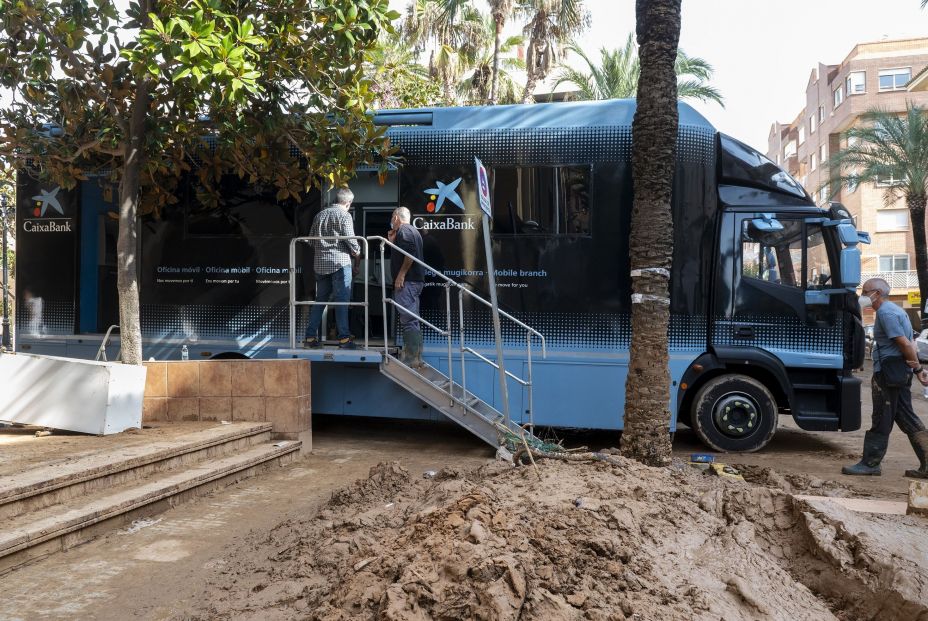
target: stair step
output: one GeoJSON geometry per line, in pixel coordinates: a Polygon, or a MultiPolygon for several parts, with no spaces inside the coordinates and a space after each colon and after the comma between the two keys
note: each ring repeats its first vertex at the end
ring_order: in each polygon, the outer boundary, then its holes
{"type": "Polygon", "coordinates": [[[269,442],[272,426],[268,423],[234,423],[191,433],[167,440],[120,448],[116,451],[91,453],[50,463],[15,474],[0,478],[0,520],[6,520],[25,513],[42,509],[116,485],[138,480],[182,466],[239,452],[257,444],[269,442]]]}
{"type": "Polygon", "coordinates": [[[27,562],[84,542],[103,532],[138,518],[154,514],[178,503],[249,477],[272,465],[282,465],[292,460],[301,448],[301,441],[259,445],[226,457],[200,464],[192,468],[155,475],[140,484],[136,480],[112,489],[102,490],[95,494],[74,498],[53,508],[24,514],[5,522],[0,537],[0,575],[27,562]]]}

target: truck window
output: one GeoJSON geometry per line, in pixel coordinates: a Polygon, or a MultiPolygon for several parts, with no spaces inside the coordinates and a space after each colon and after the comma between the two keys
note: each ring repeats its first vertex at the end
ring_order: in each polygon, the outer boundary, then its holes
{"type": "Polygon", "coordinates": [[[781,219],[784,229],[780,231],[758,231],[749,220],[743,222],[742,243],[742,276],[793,287],[810,289],[826,287],[830,277],[830,266],[827,248],[820,225],[806,224],[800,220],[781,219]],[[807,278],[803,280],[804,269],[807,278]]]}
{"type": "Polygon", "coordinates": [[[590,185],[590,167],[539,167],[493,168],[493,235],[574,236],[591,236],[590,185]]]}

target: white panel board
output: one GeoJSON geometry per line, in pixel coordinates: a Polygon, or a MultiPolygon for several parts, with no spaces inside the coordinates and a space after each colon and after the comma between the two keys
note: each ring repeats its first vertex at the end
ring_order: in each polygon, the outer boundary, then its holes
{"type": "Polygon", "coordinates": [[[0,421],[43,426],[58,429],[101,435],[117,433],[129,428],[140,428],[146,371],[145,367],[109,362],[101,362],[28,354],[2,354],[0,358],[0,421]]]}

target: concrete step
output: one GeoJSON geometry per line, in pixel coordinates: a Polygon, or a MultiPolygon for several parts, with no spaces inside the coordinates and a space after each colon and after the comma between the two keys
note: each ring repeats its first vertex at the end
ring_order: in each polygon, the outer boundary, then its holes
{"type": "Polygon", "coordinates": [[[41,466],[19,473],[0,478],[0,523],[14,517],[49,507],[105,489],[206,460],[224,457],[270,441],[272,425],[268,423],[233,423],[187,434],[174,438],[144,445],[121,448],[116,451],[96,452],[62,460],[47,462],[41,466]]]}
{"type": "Polygon", "coordinates": [[[285,441],[249,447],[235,454],[187,468],[155,474],[143,481],[130,481],[118,487],[99,491],[95,494],[73,498],[52,508],[27,513],[4,521],[0,537],[0,575],[28,562],[72,547],[134,520],[156,514],[180,503],[257,474],[271,467],[287,464],[298,456],[302,444],[297,441],[285,441]]]}

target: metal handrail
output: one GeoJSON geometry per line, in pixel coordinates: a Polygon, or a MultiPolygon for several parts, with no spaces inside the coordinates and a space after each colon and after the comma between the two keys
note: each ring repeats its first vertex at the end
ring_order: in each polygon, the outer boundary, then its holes
{"type": "MultiPolygon", "coordinates": [[[[366,240],[381,242],[411,259],[418,264],[449,285],[467,294],[477,301],[492,309],[492,304],[487,300],[469,290],[456,281],[439,272],[432,267],[397,246],[385,238],[380,236],[368,236],[366,240]]],[[[500,316],[504,317],[539,338],[542,344],[544,355],[546,357],[546,340],[543,334],[503,310],[499,310],[500,316]]]]}
{"type": "MultiPolygon", "coordinates": [[[[448,393],[453,399],[453,370],[454,366],[451,328],[452,324],[450,294],[452,287],[458,291],[459,321],[459,351],[460,355],[462,400],[466,403],[467,390],[466,381],[466,354],[470,354],[498,370],[499,365],[465,344],[463,300],[465,294],[474,300],[492,309],[492,303],[483,298],[409,253],[382,236],[369,236],[366,240],[380,243],[381,282],[383,306],[384,340],[384,353],[388,354],[387,326],[386,311],[388,303],[402,312],[415,317],[440,335],[448,338],[448,374],[449,378],[448,393]],[[404,308],[391,299],[386,298],[385,251],[386,247],[408,258],[442,281],[446,291],[446,306],[447,326],[444,330],[428,322],[415,313],[404,308]]],[[[547,358],[546,338],[540,332],[500,309],[499,316],[512,322],[526,331],[527,367],[528,378],[524,379],[507,370],[504,373],[525,388],[528,394],[529,427],[534,427],[532,355],[533,337],[537,337],[541,341],[542,358],[547,358]]]]}
{"type": "MultiPolygon", "coordinates": [[[[466,353],[471,355],[498,370],[500,366],[465,343],[463,299],[465,295],[491,309],[493,304],[381,236],[305,236],[292,239],[289,248],[289,300],[290,348],[296,348],[296,310],[298,306],[328,305],[335,306],[364,306],[364,349],[369,347],[369,316],[370,312],[369,295],[369,242],[379,242],[382,298],[384,349],[385,360],[389,360],[389,346],[387,316],[388,304],[400,312],[412,316],[447,340],[448,356],[448,394],[454,399],[454,372],[451,297],[451,290],[455,289],[458,294],[459,326],[458,340],[461,370],[461,399],[467,408],[472,408],[467,403],[466,370],[466,353]],[[363,268],[364,302],[334,302],[296,299],[296,244],[323,240],[342,241],[356,239],[361,244],[361,256],[365,259],[363,268]],[[385,251],[387,247],[421,266],[441,281],[446,291],[446,328],[440,328],[387,296],[387,283],[385,271],[385,251]]],[[[499,310],[500,316],[526,331],[527,371],[527,380],[507,370],[504,373],[525,388],[528,393],[529,426],[534,427],[532,350],[534,337],[541,342],[542,359],[547,357],[546,339],[542,333],[504,311],[499,310]]]]}
{"type": "MultiPolygon", "coordinates": [[[[108,361],[106,357],[106,347],[109,343],[111,335],[114,329],[116,330],[120,330],[120,326],[114,324],[109,327],[106,332],[95,357],[95,361],[100,361],[101,356],[104,362],[108,361]]],[[[121,349],[117,355],[117,359],[120,357],[121,349]]]]}
{"type": "Polygon", "coordinates": [[[306,243],[314,241],[334,241],[357,240],[361,246],[360,256],[367,257],[368,243],[366,238],[362,236],[335,236],[308,236],[293,238],[290,243],[289,250],[289,341],[291,350],[296,347],[296,306],[312,306],[316,305],[335,306],[364,306],[364,348],[368,349],[369,339],[369,331],[368,318],[369,314],[368,271],[368,263],[364,261],[364,302],[335,302],[312,300],[296,300],[296,243],[306,243]]]}

